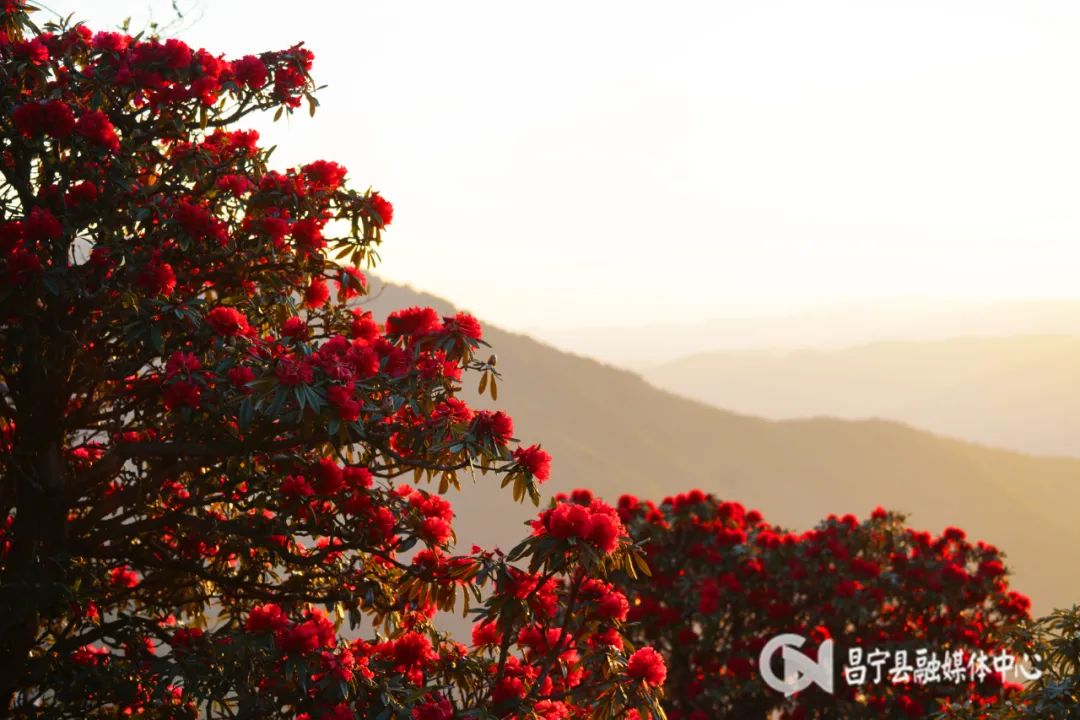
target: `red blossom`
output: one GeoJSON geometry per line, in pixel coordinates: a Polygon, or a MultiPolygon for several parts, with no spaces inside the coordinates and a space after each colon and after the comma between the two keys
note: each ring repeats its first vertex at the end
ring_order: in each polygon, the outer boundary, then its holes
{"type": "Polygon", "coordinates": [[[339,299],[344,300],[348,300],[367,291],[367,282],[366,278],[361,271],[353,267],[345,267],[341,269],[336,285],[339,299]]]}
{"type": "Polygon", "coordinates": [[[507,445],[513,436],[513,422],[510,416],[501,411],[492,412],[488,411],[479,411],[474,414],[472,425],[474,433],[479,437],[485,439],[489,438],[497,445],[507,445]]]}
{"type": "Polygon", "coordinates": [[[323,221],[312,218],[306,218],[296,222],[292,227],[291,235],[298,248],[307,253],[313,253],[325,247],[325,240],[322,234],[323,221]]]}
{"type": "Polygon", "coordinates": [[[376,214],[379,222],[384,227],[390,225],[392,221],[394,209],[392,204],[377,193],[373,193],[369,199],[372,208],[376,214]]]}
{"type": "Polygon", "coordinates": [[[94,183],[87,181],[73,185],[65,195],[65,201],[67,205],[74,206],[91,203],[98,199],[99,193],[97,186],[94,183]]]}
{"type": "Polygon", "coordinates": [[[248,55],[232,62],[233,72],[238,81],[249,88],[255,90],[259,89],[266,85],[269,75],[266,65],[257,57],[248,55]]]}
{"type": "Polygon", "coordinates": [[[400,335],[417,337],[437,332],[442,328],[442,323],[437,313],[431,308],[412,307],[407,309],[395,311],[388,316],[386,324],[386,331],[388,335],[400,335]]]}
{"type": "Polygon", "coordinates": [[[130,569],[125,567],[118,567],[113,569],[110,575],[110,583],[115,587],[129,589],[136,587],[139,583],[138,575],[130,569]]]}
{"type": "Polygon", "coordinates": [[[534,477],[542,483],[550,478],[550,470],[551,456],[538,445],[532,445],[525,448],[516,448],[513,452],[514,459],[534,477]]]}
{"type": "Polygon", "coordinates": [[[176,286],[176,276],[173,268],[170,264],[158,261],[153,261],[145,266],[138,274],[137,285],[152,296],[163,295],[167,296],[172,294],[176,286]]]}
{"type": "Polygon", "coordinates": [[[627,664],[627,674],[631,679],[640,680],[648,684],[656,686],[662,685],[666,679],[667,669],[662,656],[654,649],[650,647],[644,647],[633,653],[630,657],[627,664]]]}
{"type": "Polygon", "coordinates": [[[11,115],[11,118],[18,132],[27,137],[37,137],[44,129],[42,123],[42,116],[43,114],[41,105],[35,102],[29,102],[21,105],[15,108],[11,115]]]}
{"type": "Polygon", "coordinates": [[[106,114],[100,110],[86,111],[76,122],[74,128],[76,133],[87,140],[112,152],[117,152],[120,147],[120,141],[113,125],[106,114]]]}
{"type": "Polygon", "coordinates": [[[40,122],[42,130],[50,136],[56,139],[65,139],[75,130],[75,117],[71,107],[62,101],[53,99],[45,103],[41,109],[40,122]]]}
{"type": "Polygon", "coordinates": [[[291,358],[283,358],[278,364],[275,370],[275,375],[280,383],[287,386],[303,385],[310,384],[314,378],[314,371],[310,363],[305,360],[298,360],[291,358]]]}
{"type": "Polygon", "coordinates": [[[328,286],[326,282],[320,278],[313,278],[304,293],[304,304],[309,307],[314,308],[319,307],[325,304],[329,298],[330,294],[328,286]]]}
{"type": "Polygon", "coordinates": [[[182,380],[169,384],[165,389],[163,396],[163,402],[166,408],[172,410],[186,408],[195,408],[199,407],[202,394],[202,389],[197,385],[191,382],[182,380]]]}
{"type": "Polygon", "coordinates": [[[42,65],[48,61],[50,56],[48,49],[42,38],[35,38],[29,41],[21,40],[14,43],[13,48],[15,55],[22,60],[34,65],[42,65]]]}
{"type": "Polygon", "coordinates": [[[281,336],[296,339],[302,339],[306,337],[308,332],[307,324],[298,316],[293,316],[286,319],[281,328],[281,336]]]}
{"type": "Polygon", "coordinates": [[[482,329],[480,324],[471,314],[460,312],[451,318],[444,318],[445,331],[458,333],[475,340],[480,340],[482,336],[482,329]]]}
{"type": "Polygon", "coordinates": [[[248,391],[247,385],[256,379],[255,373],[252,368],[245,366],[238,366],[229,369],[226,374],[228,381],[234,386],[248,391]]]}
{"type": "Polygon", "coordinates": [[[58,219],[47,209],[35,206],[30,212],[23,225],[26,239],[36,243],[42,243],[61,237],[63,229],[58,219]]]}
{"type": "Polygon", "coordinates": [[[247,327],[247,320],[245,316],[234,308],[219,306],[210,311],[206,316],[206,322],[216,334],[227,337],[242,333],[247,327]]]}
{"type": "Polygon", "coordinates": [[[321,160],[303,166],[302,170],[313,188],[327,190],[333,190],[341,185],[347,172],[345,168],[338,163],[321,160]]]}
{"type": "Polygon", "coordinates": [[[279,606],[270,602],[254,608],[247,615],[247,620],[244,624],[245,628],[252,633],[272,633],[289,626],[288,618],[279,606]]]}

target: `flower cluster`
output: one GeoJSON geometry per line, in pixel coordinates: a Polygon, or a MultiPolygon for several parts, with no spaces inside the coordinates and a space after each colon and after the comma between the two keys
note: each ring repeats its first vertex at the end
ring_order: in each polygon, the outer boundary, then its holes
{"type": "Polygon", "coordinates": [[[628,540],[627,532],[614,508],[600,500],[593,497],[591,492],[579,489],[568,497],[562,494],[556,495],[554,507],[545,511],[532,523],[534,534],[564,540],[572,540],[585,543],[601,553],[608,554],[616,550],[620,542],[628,540]]]}
{"type": "Polygon", "coordinates": [[[961,529],[948,528],[939,536],[906,528],[901,517],[878,508],[863,522],[850,515],[830,517],[812,530],[796,534],[766,523],[757,511],[696,491],[667,498],[659,506],[627,495],[618,502],[618,512],[634,540],[644,544],[653,576],[615,582],[632,602],[628,615],[634,642],[656,645],[667,657],[667,717],[697,720],[714,717],[763,716],[777,711],[783,717],[924,717],[951,703],[993,704],[1016,689],[997,682],[929,685],[910,683],[837,687],[835,696],[809,689],[789,699],[765,686],[759,677],[758,658],[764,643],[782,633],[800,633],[814,646],[831,637],[840,648],[886,645],[991,651],[1002,646],[1004,631],[1028,617],[1029,599],[1008,589],[999,550],[982,542],[970,543],[961,529]]]}

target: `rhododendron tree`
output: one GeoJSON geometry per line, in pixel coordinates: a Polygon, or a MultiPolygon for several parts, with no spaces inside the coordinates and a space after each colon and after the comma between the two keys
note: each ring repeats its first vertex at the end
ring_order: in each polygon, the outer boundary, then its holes
{"type": "Polygon", "coordinates": [[[476,359],[482,332],[474,318],[411,307],[391,314],[384,324],[348,301],[367,292],[361,265],[373,263],[394,209],[379,193],[348,189],[345,168],[328,160],[275,170],[255,133],[235,126],[252,112],[288,113],[316,105],[305,47],[228,59],[174,40],[127,36],[61,24],[36,29],[21,2],[0,5],[0,172],[0,474],[0,715],[14,717],[288,718],[293,719],[508,717],[661,716],[657,700],[666,670],[657,652],[622,642],[627,599],[603,578],[642,564],[615,510],[600,503],[543,511],[534,534],[508,555],[477,549],[455,556],[452,505],[442,496],[469,476],[539,502],[539,485],[549,474],[549,457],[537,446],[520,446],[505,413],[473,410],[455,396],[465,373],[479,373],[494,390],[494,364],[476,359]],[[433,630],[434,614],[471,606],[477,628],[470,647],[433,630]]]}
{"type": "Polygon", "coordinates": [[[1080,605],[1066,609],[1059,609],[1045,617],[1024,623],[1010,632],[1011,639],[1024,654],[1039,659],[1038,671],[1032,673],[1022,692],[1016,693],[1007,700],[988,708],[966,703],[952,705],[941,717],[951,720],[1063,720],[1074,717],[1080,704],[1080,605]]]}
{"type": "Polygon", "coordinates": [[[775,712],[790,718],[927,717],[951,702],[986,708],[1017,691],[1015,679],[990,672],[981,682],[933,681],[921,684],[912,673],[895,679],[885,674],[875,683],[873,667],[864,683],[849,685],[842,675],[836,679],[833,695],[812,686],[787,698],[761,681],[758,664],[763,645],[778,634],[793,633],[806,637],[810,654],[823,640],[834,640],[834,665],[846,665],[852,648],[866,656],[874,649],[906,650],[913,667],[920,648],[941,657],[959,650],[967,662],[977,652],[1014,654],[1006,632],[1028,617],[1029,599],[1009,589],[999,550],[982,542],[970,543],[961,529],[949,528],[940,537],[906,528],[901,516],[878,509],[862,523],[852,516],[830,517],[809,532],[791,533],[765,522],[759,513],[697,491],[666,499],[658,506],[626,495],[618,503],[619,517],[635,540],[644,544],[652,577],[614,577],[614,583],[632,602],[628,612],[633,642],[654,646],[666,658],[666,705],[670,719],[697,720],[720,717],[763,718],[775,712]]]}

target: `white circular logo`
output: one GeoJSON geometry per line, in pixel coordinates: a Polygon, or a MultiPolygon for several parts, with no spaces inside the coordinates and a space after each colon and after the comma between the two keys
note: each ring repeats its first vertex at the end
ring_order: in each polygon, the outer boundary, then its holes
{"type": "Polygon", "coordinates": [[[790,632],[773,637],[763,648],[759,656],[759,671],[766,684],[771,688],[790,696],[814,684],[831,694],[833,690],[833,639],[827,639],[819,646],[816,661],[798,650],[807,642],[804,637],[790,632]],[[783,663],[783,678],[777,676],[772,667],[771,660],[779,649],[783,663]]]}

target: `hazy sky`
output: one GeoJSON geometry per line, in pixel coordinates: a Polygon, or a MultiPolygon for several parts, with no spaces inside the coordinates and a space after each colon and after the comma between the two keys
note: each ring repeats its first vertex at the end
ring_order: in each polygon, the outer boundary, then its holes
{"type": "MultiPolygon", "coordinates": [[[[524,329],[685,321],[906,295],[964,298],[1080,297],[1080,4],[1072,0],[877,1],[609,2],[468,2],[324,2],[203,0],[183,39],[234,56],[304,41],[316,54],[315,77],[326,85],[315,120],[299,115],[288,124],[257,123],[281,164],[327,157],[347,164],[355,187],[375,186],[394,202],[397,214],[383,254],[382,275],[446,297],[507,328],[524,329]]],[[[168,3],[133,0],[52,0],[50,8],[77,12],[99,29],[125,18],[167,17],[168,3]]]]}

